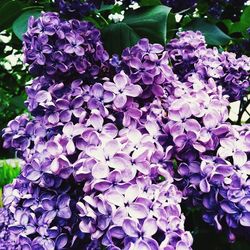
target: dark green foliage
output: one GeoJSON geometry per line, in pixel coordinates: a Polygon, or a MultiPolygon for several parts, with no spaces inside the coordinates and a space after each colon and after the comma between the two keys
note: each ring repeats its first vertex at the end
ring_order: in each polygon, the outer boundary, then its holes
{"type": "Polygon", "coordinates": [[[228,44],[230,42],[231,38],[226,34],[218,27],[214,24],[209,23],[205,21],[202,19],[195,19],[184,28],[187,30],[201,31],[204,35],[208,44],[210,45],[221,46],[228,44]]]}
{"type": "Polygon", "coordinates": [[[2,189],[4,185],[5,185],[12,182],[12,180],[18,176],[20,172],[20,169],[18,161],[12,160],[11,161],[1,160],[0,163],[0,189],[2,189]]]}
{"type": "Polygon", "coordinates": [[[12,24],[14,34],[21,40],[23,35],[27,30],[27,26],[28,20],[30,16],[39,17],[41,12],[41,10],[37,8],[33,8],[35,9],[28,10],[22,13],[13,23],[13,26],[12,24]]]}
{"type": "Polygon", "coordinates": [[[7,184],[11,183],[15,177],[16,178],[20,173],[20,168],[17,161],[12,161],[11,163],[4,160],[1,160],[0,163],[0,207],[2,207],[2,197],[3,187],[7,184]]]}
{"type": "Polygon", "coordinates": [[[140,38],[134,31],[134,30],[125,23],[118,23],[116,24],[112,24],[108,26],[103,29],[102,34],[103,40],[105,41],[106,49],[110,52],[108,53],[114,54],[116,53],[120,55],[124,48],[133,46],[140,38]]]}
{"type": "Polygon", "coordinates": [[[122,50],[126,48],[134,45],[139,39],[144,37],[149,38],[150,42],[154,42],[164,44],[166,43],[167,36],[167,32],[168,24],[167,26],[168,15],[170,11],[170,8],[161,5],[161,6],[146,7],[133,11],[128,11],[128,12],[123,21],[115,24],[112,24],[102,29],[102,33],[105,45],[107,50],[112,54],[116,53],[121,54],[122,50]]]}

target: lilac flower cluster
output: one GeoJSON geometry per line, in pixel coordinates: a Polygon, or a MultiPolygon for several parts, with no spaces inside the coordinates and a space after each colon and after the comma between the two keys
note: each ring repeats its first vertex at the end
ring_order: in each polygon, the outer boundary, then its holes
{"type": "Polygon", "coordinates": [[[0,239],[0,248],[9,250],[18,249],[60,249],[71,248],[72,244],[84,243],[84,235],[79,229],[77,222],[79,219],[74,205],[77,201],[80,188],[72,187],[69,180],[64,182],[58,177],[47,174],[44,178],[46,182],[46,186],[42,187],[34,184],[22,176],[18,177],[12,184],[5,187],[4,194],[4,202],[5,206],[1,211],[1,217],[0,226],[1,230],[0,239]]]}
{"type": "MultiPolygon", "coordinates": [[[[129,249],[145,249],[149,250],[166,249],[190,250],[192,245],[192,235],[184,229],[185,218],[181,211],[180,204],[184,195],[194,205],[202,208],[205,221],[221,230],[227,230],[232,241],[237,234],[250,226],[249,205],[249,126],[235,127],[228,122],[228,112],[229,100],[241,98],[249,84],[250,59],[244,56],[237,59],[229,52],[220,53],[215,49],[207,49],[203,35],[188,31],[179,34],[178,38],[172,40],[166,48],[158,44],[152,44],[146,39],[142,39],[134,46],[123,51],[121,59],[114,57],[109,60],[105,59],[105,68],[99,65],[98,73],[91,75],[93,71],[88,68],[83,75],[72,66],[68,68],[67,77],[62,78],[62,74],[39,74],[27,88],[28,97],[26,104],[32,116],[23,115],[10,122],[4,132],[5,146],[15,148],[24,162],[21,175],[10,185],[5,188],[2,215],[0,241],[0,249],[82,249],[99,249],[103,246],[110,250],[129,249]],[[106,74],[106,67],[110,67],[109,74],[106,74]]],[[[54,13],[44,13],[39,19],[31,21],[44,30],[44,20],[59,20],[58,24],[53,24],[50,28],[59,27],[64,29],[63,21],[54,13]]],[[[93,67],[95,37],[91,37],[84,55],[91,52],[85,59],[90,68],[93,67]]],[[[67,34],[75,31],[74,20],[66,21],[67,34]]],[[[33,34],[34,26],[30,25],[26,37],[34,35],[34,42],[40,35],[33,34]]],[[[61,42],[59,38],[59,42],[47,44],[53,52],[61,42]]],[[[40,66],[45,73],[49,58],[45,57],[45,64],[40,66]]],[[[75,52],[82,48],[82,44],[70,47],[75,52]]],[[[37,67],[37,61],[30,60],[31,67],[37,67]]],[[[72,61],[81,58],[77,55],[72,61]]],[[[67,52],[69,45],[63,47],[67,52]]],[[[84,24],[77,21],[77,26],[84,24]]],[[[103,50],[106,59],[108,54],[103,50]]],[[[94,30],[90,25],[90,33],[94,30]]]]}
{"type": "Polygon", "coordinates": [[[29,119],[28,115],[24,114],[24,115],[17,116],[14,120],[10,121],[7,126],[8,126],[5,130],[4,136],[3,137],[4,141],[4,145],[2,145],[6,148],[10,148],[11,147],[22,151],[29,146],[29,134],[31,134],[29,130],[30,124],[28,127],[29,119]]]}
{"type": "Polygon", "coordinates": [[[217,49],[210,49],[206,47],[204,37],[198,32],[187,31],[179,33],[179,37],[170,41],[165,51],[161,46],[154,44],[149,44],[147,40],[143,39],[132,48],[124,51],[120,65],[127,65],[126,69],[130,77],[131,81],[142,86],[146,95],[141,95],[148,114],[156,119],[161,131],[158,140],[165,149],[166,159],[177,163],[177,173],[175,177],[176,184],[192,205],[201,207],[204,213],[204,220],[218,229],[226,231],[231,241],[235,240],[237,234],[247,231],[250,225],[248,206],[249,186],[249,154],[250,150],[249,137],[249,126],[235,127],[228,122],[228,113],[229,101],[242,98],[249,86],[249,69],[250,58],[243,56],[237,59],[234,54],[226,52],[219,53],[217,49]],[[144,100],[153,101],[149,104],[144,100]]]}
{"type": "Polygon", "coordinates": [[[204,213],[203,217],[206,222],[214,226],[219,230],[227,231],[230,240],[234,241],[239,232],[246,232],[250,225],[248,205],[249,189],[249,154],[250,150],[249,137],[249,125],[235,127],[228,122],[228,111],[229,101],[242,98],[249,84],[249,69],[250,58],[243,56],[237,59],[234,54],[226,52],[220,54],[217,49],[207,49],[200,33],[187,32],[179,34],[179,39],[175,39],[170,42],[167,48],[173,67],[174,72],[178,75],[179,68],[181,81],[172,82],[172,86],[169,92],[165,108],[167,113],[167,122],[163,125],[166,132],[170,134],[173,142],[172,156],[178,165],[176,179],[177,185],[183,192],[184,196],[192,197],[192,204],[203,208],[204,213]],[[190,68],[185,71],[185,64],[190,68]]]}
{"type": "Polygon", "coordinates": [[[94,27],[91,23],[84,21],[79,21],[75,19],[69,21],[61,20],[57,13],[43,13],[39,19],[30,18],[28,30],[24,36],[24,50],[25,62],[29,64],[29,69],[30,73],[36,76],[48,75],[54,78],[60,76],[61,78],[70,77],[74,77],[74,75],[84,75],[89,77],[95,77],[108,59],[108,54],[104,49],[101,41],[100,40],[100,31],[94,28],[94,27]]]}
{"type": "Polygon", "coordinates": [[[179,164],[177,180],[187,196],[192,197],[194,205],[198,205],[202,207],[204,212],[203,219],[209,224],[214,226],[219,230],[224,230],[228,233],[229,241],[235,241],[237,234],[247,234],[250,224],[249,209],[248,205],[249,201],[249,154],[250,150],[249,137],[249,126],[236,127],[225,124],[223,130],[225,135],[217,135],[218,143],[216,154],[211,154],[210,152],[206,152],[199,154],[199,158],[195,156],[193,149],[182,156],[183,161],[179,164]]]}
{"type": "MultiPolygon", "coordinates": [[[[83,84],[80,79],[72,82],[70,87],[65,90],[64,95],[59,98],[52,89],[61,89],[61,83],[52,85],[48,87],[46,96],[51,93],[49,98],[37,98],[35,103],[32,94],[28,100],[29,108],[32,112],[39,107],[43,107],[43,115],[36,113],[35,120],[47,131],[43,135],[35,136],[33,143],[23,151],[23,158],[25,162],[22,172],[22,176],[29,185],[36,185],[38,190],[46,188],[50,190],[55,198],[50,204],[46,204],[47,195],[38,193],[39,199],[51,211],[55,207],[64,209],[64,202],[59,199],[61,185],[64,189],[62,193],[68,192],[67,200],[72,206],[73,214],[78,216],[73,220],[69,214],[63,225],[57,225],[59,232],[64,232],[68,240],[64,239],[65,245],[73,239],[72,233],[63,229],[75,220],[80,231],[92,239],[98,245],[102,244],[111,249],[125,249],[125,246],[134,249],[144,247],[148,249],[155,249],[166,247],[190,249],[192,242],[192,238],[190,234],[184,231],[184,220],[179,204],[183,194],[172,184],[173,180],[170,173],[172,166],[171,162],[163,164],[165,153],[157,138],[160,131],[157,123],[149,118],[138,123],[143,112],[133,98],[143,93],[142,87],[135,84],[131,92],[132,84],[126,73],[122,72],[115,75],[112,80],[105,79],[103,84],[97,83],[91,86],[83,84]],[[51,103],[54,103],[54,118],[58,117],[56,121],[51,118],[51,103]],[[128,109],[129,102],[132,106],[130,110],[123,112],[127,116],[121,117],[123,109],[128,109]],[[77,190],[81,188],[76,197],[71,197],[74,192],[74,185],[77,190]],[[130,125],[120,130],[118,126],[123,127],[122,123],[130,125]],[[133,231],[134,224],[138,230],[133,231]],[[164,181],[158,178],[163,175],[164,181]],[[69,110],[70,105],[73,110],[69,110]]],[[[49,232],[47,236],[50,241],[48,246],[43,242],[38,242],[45,249],[51,249],[54,245],[59,249],[57,238],[60,234],[50,236],[49,232]]],[[[42,77],[34,80],[33,84],[27,89],[27,93],[34,93],[30,90],[36,89],[39,97],[42,90],[36,87],[46,80],[42,77]]],[[[30,236],[23,232],[31,240],[29,244],[37,244],[38,239],[42,238],[41,233],[30,236]]],[[[74,234],[74,238],[86,245],[89,241],[79,238],[80,236],[74,234]]],[[[37,216],[36,220],[40,221],[40,214],[35,210],[32,217],[37,216]]],[[[5,135],[9,134],[10,141],[12,141],[8,127],[5,131],[5,135]]],[[[14,212],[13,224],[17,224],[14,212]]],[[[56,223],[56,218],[48,224],[56,223]]],[[[24,199],[17,204],[23,204],[24,199]]],[[[11,196],[7,192],[5,197],[11,196]]],[[[15,211],[11,206],[10,211],[15,211]]],[[[21,242],[19,237],[16,241],[21,242]]],[[[49,192],[49,197],[53,196],[49,192]]],[[[8,226],[9,231],[12,226],[8,226]]]]}
{"type": "Polygon", "coordinates": [[[198,73],[200,79],[204,81],[214,81],[216,85],[221,85],[225,94],[229,95],[231,101],[240,100],[246,94],[249,84],[250,79],[249,74],[250,64],[249,57],[243,56],[236,58],[236,54],[225,52],[221,53],[215,48],[211,49],[206,47],[204,37],[199,33],[188,32],[186,33],[180,33],[178,39],[174,39],[166,46],[173,65],[173,71],[177,74],[181,76],[181,80],[185,81],[194,73],[198,73]]]}
{"type": "MultiPolygon", "coordinates": [[[[47,131],[43,136],[36,136],[34,141],[23,155],[25,162],[22,172],[22,177],[29,186],[36,186],[37,194],[30,190],[26,191],[23,200],[19,200],[19,193],[12,191],[14,184],[6,188],[4,204],[14,215],[9,215],[11,222],[8,222],[6,237],[12,229],[19,235],[15,230],[15,225],[19,223],[19,212],[24,206],[27,196],[38,197],[32,200],[37,204],[28,203],[32,211],[25,209],[21,212],[31,213],[33,229],[39,227],[41,222],[46,229],[46,243],[40,239],[44,237],[45,231],[28,233],[23,230],[21,236],[15,238],[13,234],[9,234],[15,239],[15,245],[20,244],[38,245],[46,249],[60,248],[72,243],[75,248],[74,240],[80,244],[88,244],[87,240],[83,238],[81,233],[72,235],[72,231],[66,230],[74,221],[78,229],[93,240],[97,244],[105,245],[110,249],[124,249],[126,244],[130,249],[144,247],[148,249],[156,249],[167,246],[172,248],[181,247],[189,250],[192,243],[192,238],[190,234],[184,231],[184,220],[179,204],[183,194],[172,184],[173,180],[169,171],[173,166],[161,163],[164,157],[163,149],[157,140],[159,129],[157,123],[149,119],[143,126],[137,124],[135,118],[142,116],[142,111],[136,110],[131,110],[127,120],[132,125],[128,128],[118,129],[121,111],[132,98],[141,94],[142,90],[139,85],[135,85],[134,92],[130,91],[132,85],[126,73],[122,72],[114,76],[112,81],[105,80],[104,84],[96,83],[91,86],[82,84],[81,80],[72,82],[71,86],[60,99],[51,92],[50,102],[55,104],[54,114],[58,113],[59,119],[56,124],[48,122],[47,112],[50,112],[50,107],[46,105],[46,98],[37,98],[35,105],[32,98],[27,100],[31,111],[39,106],[44,107],[44,114],[34,117],[47,131]],[[68,99],[74,103],[77,98],[80,104],[76,108],[81,115],[79,118],[64,107],[68,107],[68,99]],[[56,232],[50,230],[50,226],[54,224],[60,221],[56,232]],[[48,213],[54,219],[47,222],[48,218],[39,217],[48,213]],[[66,201],[61,201],[61,196],[66,193],[65,197],[66,201]],[[23,234],[27,239],[28,243],[23,243],[23,234]],[[164,176],[165,181],[159,180],[159,176],[164,176]],[[11,199],[11,206],[8,206],[7,199],[11,199]],[[54,217],[50,214],[55,211],[58,213],[54,217]],[[56,130],[51,134],[47,133],[52,129],[56,130]],[[75,190],[79,190],[77,194],[73,197],[75,190]],[[137,231],[132,230],[135,224],[137,231]],[[44,193],[47,189],[51,190],[44,193]]],[[[38,78],[28,90],[34,89],[46,79],[38,78]]],[[[4,134],[10,133],[8,127],[4,134]]],[[[44,90],[37,89],[37,93],[44,90]]]]}
{"type": "MultiPolygon", "coordinates": [[[[10,185],[5,188],[4,199],[3,220],[0,225],[2,229],[0,244],[0,248],[15,249],[60,249],[71,248],[98,249],[104,246],[108,249],[191,249],[192,235],[184,229],[185,218],[181,211],[180,205],[182,194],[173,183],[173,166],[161,140],[166,137],[155,118],[161,111],[161,105],[158,99],[152,102],[155,93],[159,96],[163,95],[161,83],[172,80],[166,76],[175,77],[169,66],[165,65],[167,55],[161,45],[152,45],[146,40],[141,40],[140,45],[143,49],[143,54],[136,48],[124,52],[124,60],[131,61],[133,77],[129,71],[129,66],[110,77],[102,77],[103,71],[91,80],[74,72],[74,68],[69,71],[69,75],[63,79],[53,74],[38,75],[27,89],[28,98],[26,104],[33,117],[22,116],[10,122],[4,132],[5,146],[15,148],[24,162],[21,175],[10,185]],[[147,75],[143,73],[140,63],[144,64],[147,73],[147,64],[138,60],[133,63],[131,57],[133,53],[141,54],[140,60],[143,60],[149,49],[153,52],[147,63],[159,65],[156,69],[151,68],[147,75]],[[153,84],[153,77],[159,78],[159,85],[153,84]]],[[[57,20],[55,13],[44,13],[40,18],[31,22],[38,23],[45,19],[57,20]]],[[[28,61],[31,65],[36,66],[35,61],[28,61]]],[[[27,34],[32,34],[33,24],[27,34]]],[[[50,44],[52,51],[56,44],[50,44]]],[[[89,49],[93,42],[91,39],[89,49]]],[[[41,66],[46,69],[46,64],[41,66]]],[[[74,23],[74,20],[66,23],[74,23]]]]}

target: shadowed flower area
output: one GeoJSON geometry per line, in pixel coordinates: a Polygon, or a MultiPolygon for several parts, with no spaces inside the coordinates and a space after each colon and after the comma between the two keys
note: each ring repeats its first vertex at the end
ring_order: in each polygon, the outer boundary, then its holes
{"type": "MultiPolygon", "coordinates": [[[[73,18],[80,19],[89,14],[90,12],[100,8],[102,4],[107,5],[115,4],[118,1],[112,0],[104,0],[103,2],[99,0],[55,0],[55,6],[59,11],[59,13],[69,18],[73,18]]],[[[123,0],[119,2],[121,2],[123,6],[128,6],[133,3],[137,2],[139,0],[123,0]]]]}

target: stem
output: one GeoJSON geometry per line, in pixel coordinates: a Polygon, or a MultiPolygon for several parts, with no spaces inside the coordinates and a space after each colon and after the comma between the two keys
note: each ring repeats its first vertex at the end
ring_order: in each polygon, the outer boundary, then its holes
{"type": "Polygon", "coordinates": [[[103,20],[106,25],[109,25],[108,21],[99,13],[97,13],[97,17],[98,17],[102,18],[100,19],[103,20]]]}
{"type": "Polygon", "coordinates": [[[250,99],[249,99],[244,103],[245,102],[241,102],[240,107],[239,115],[238,117],[237,124],[240,125],[241,125],[241,121],[242,117],[248,106],[249,104],[250,106],[250,99]]]}

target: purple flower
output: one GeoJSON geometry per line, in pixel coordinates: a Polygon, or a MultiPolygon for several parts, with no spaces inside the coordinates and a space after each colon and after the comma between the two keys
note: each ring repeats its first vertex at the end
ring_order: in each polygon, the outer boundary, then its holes
{"type": "Polygon", "coordinates": [[[73,139],[77,136],[81,135],[82,134],[84,130],[84,126],[81,124],[75,124],[75,126],[72,122],[68,122],[70,123],[65,124],[62,131],[63,133],[67,138],[66,150],[67,154],[73,154],[75,151],[75,145],[73,139]]]}
{"type": "Polygon", "coordinates": [[[151,237],[157,232],[158,228],[157,224],[155,219],[151,218],[149,218],[145,219],[142,225],[138,223],[139,222],[133,219],[127,218],[124,221],[122,226],[124,231],[126,234],[130,239],[129,240],[133,242],[135,245],[133,246],[138,248],[153,249],[158,249],[159,247],[158,242],[151,237]]]}
{"type": "Polygon", "coordinates": [[[66,21],[59,18],[58,14],[49,12],[47,13],[43,13],[38,19],[30,18],[28,30],[24,36],[24,48],[25,62],[29,64],[30,73],[31,73],[37,76],[46,75],[52,76],[55,78],[62,79],[62,76],[76,74],[84,74],[88,72],[88,74],[95,76],[103,66],[104,62],[108,60],[108,54],[104,49],[100,40],[100,32],[93,27],[91,23],[74,20],[66,21]]]}
{"type": "Polygon", "coordinates": [[[119,207],[119,208],[114,216],[120,216],[119,220],[126,217],[126,215],[130,215],[133,218],[139,219],[143,219],[147,217],[147,213],[148,213],[147,209],[144,204],[142,204],[138,202],[136,202],[136,199],[139,195],[139,190],[137,186],[138,185],[131,185],[126,191],[124,195],[123,195],[118,191],[114,190],[110,190],[106,192],[105,197],[107,201],[119,207]]]}
{"type": "Polygon", "coordinates": [[[30,214],[28,213],[27,213],[21,209],[18,209],[15,213],[14,215],[15,223],[11,225],[8,227],[10,231],[16,234],[24,233],[25,235],[29,235],[35,233],[36,228],[35,227],[35,223],[30,214]]]}
{"type": "Polygon", "coordinates": [[[122,157],[121,157],[117,154],[121,149],[121,145],[117,140],[113,139],[113,140],[108,141],[102,146],[104,147],[96,146],[91,146],[87,148],[86,154],[93,159],[95,159],[96,163],[94,165],[92,169],[92,173],[93,177],[97,179],[101,178],[105,178],[109,175],[110,169],[108,168],[117,169],[122,169],[125,167],[125,163],[122,157]]]}
{"type": "Polygon", "coordinates": [[[95,10],[96,6],[95,5],[95,1],[91,0],[86,1],[76,0],[71,1],[65,0],[55,0],[55,6],[59,9],[60,13],[68,17],[73,18],[81,19],[86,15],[92,10],[95,10]]]}
{"type": "Polygon", "coordinates": [[[141,86],[137,85],[131,84],[130,80],[127,75],[123,72],[120,73],[114,76],[114,82],[105,82],[103,86],[105,90],[109,91],[115,94],[114,103],[115,107],[119,108],[123,108],[126,105],[128,97],[135,97],[139,96],[142,92],[141,86]]]}
{"type": "Polygon", "coordinates": [[[58,108],[59,114],[59,119],[63,122],[70,122],[71,120],[72,115],[73,115],[78,118],[84,113],[84,109],[82,107],[84,100],[82,96],[77,96],[73,98],[69,101],[65,99],[58,99],[56,102],[56,107],[58,108]]]}
{"type": "Polygon", "coordinates": [[[61,218],[68,219],[72,216],[71,211],[69,206],[70,204],[70,196],[66,194],[61,194],[61,195],[57,197],[56,202],[54,198],[52,197],[44,197],[42,201],[42,206],[44,210],[49,211],[53,211],[57,212],[57,216],[61,218]]]}
{"type": "Polygon", "coordinates": [[[153,83],[153,77],[155,73],[155,64],[149,60],[148,61],[146,60],[143,62],[139,59],[135,57],[130,60],[130,62],[129,66],[133,69],[134,73],[131,76],[132,82],[135,83],[141,80],[144,84],[149,85],[153,83]]]}
{"type": "Polygon", "coordinates": [[[78,34],[72,33],[67,33],[65,37],[69,43],[64,45],[64,51],[69,54],[75,53],[78,56],[82,56],[86,53],[85,52],[82,46],[84,42],[84,41],[83,37],[78,34]]]}
{"type": "Polygon", "coordinates": [[[108,111],[106,107],[104,107],[108,105],[107,104],[112,102],[115,96],[114,94],[116,93],[109,91],[107,91],[105,90],[103,85],[99,83],[95,83],[91,88],[89,93],[91,97],[88,101],[88,107],[91,111],[93,109],[97,109],[101,112],[102,116],[106,116],[108,115],[108,111]]]}
{"type": "Polygon", "coordinates": [[[128,188],[129,185],[131,185],[127,183],[123,183],[122,180],[123,179],[122,176],[121,172],[118,170],[113,170],[108,176],[106,180],[101,179],[94,181],[93,186],[96,190],[101,191],[101,192],[109,190],[114,188],[118,190],[120,189],[122,190],[128,188]]]}

